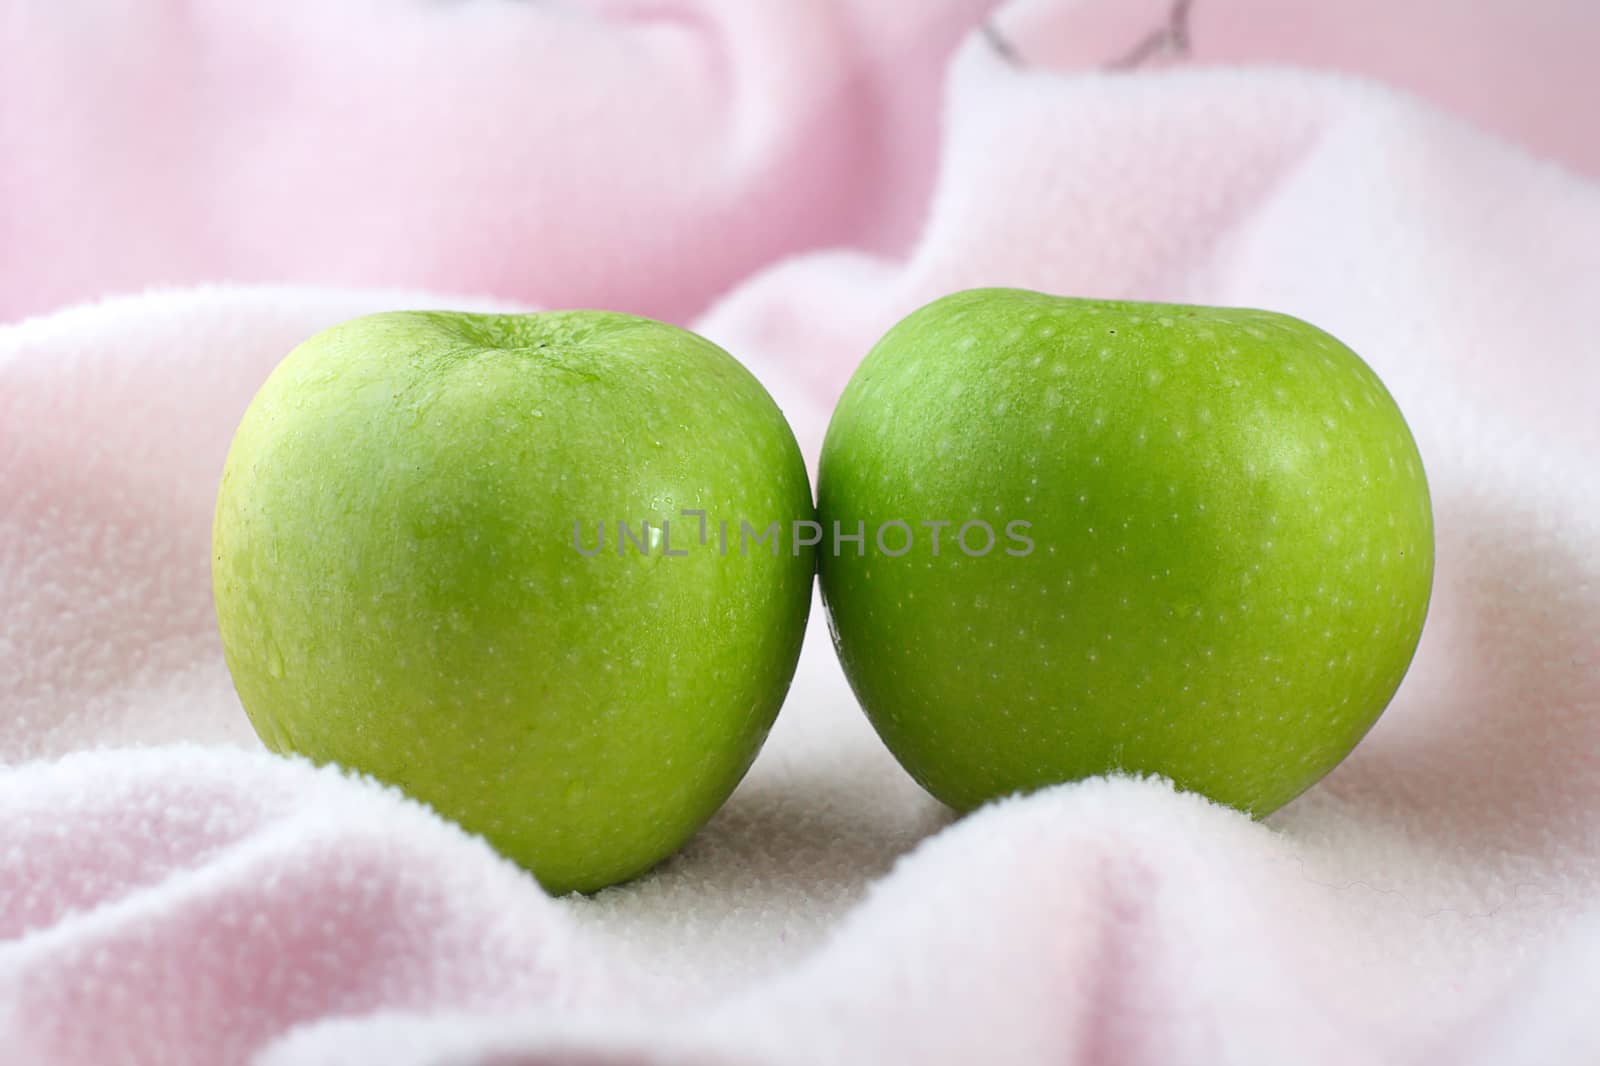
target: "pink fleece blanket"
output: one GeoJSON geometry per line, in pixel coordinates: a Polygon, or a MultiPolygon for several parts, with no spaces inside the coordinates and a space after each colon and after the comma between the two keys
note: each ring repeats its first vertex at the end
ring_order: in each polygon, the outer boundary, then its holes
{"type": "Polygon", "coordinates": [[[0,1062],[26,1064],[1050,1063],[1100,1065],[1600,1062],[1600,326],[1599,8],[1562,0],[1288,5],[1260,0],[1199,0],[1185,60],[1140,45],[1167,17],[1155,0],[1008,4],[992,16],[1021,65],[977,30],[995,4],[745,0],[128,4],[10,0],[0,21],[0,322],[0,380],[0,1062]],[[854,706],[822,633],[814,632],[773,738],[737,795],[684,852],[647,878],[594,897],[551,899],[479,841],[379,785],[262,753],[233,696],[215,636],[208,581],[209,516],[223,453],[244,404],[278,358],[317,328],[365,311],[414,306],[609,306],[691,323],[745,360],[774,390],[813,457],[834,395],[875,336],[920,301],[971,284],[1274,307],[1339,334],[1377,368],[1410,417],[1435,489],[1439,556],[1434,606],[1414,669],[1379,727],[1330,779],[1263,825],[1152,781],[1093,780],[998,804],[957,822],[899,772],[854,706]],[[1137,52],[1149,55],[1135,72],[1103,69],[1137,52]]]}

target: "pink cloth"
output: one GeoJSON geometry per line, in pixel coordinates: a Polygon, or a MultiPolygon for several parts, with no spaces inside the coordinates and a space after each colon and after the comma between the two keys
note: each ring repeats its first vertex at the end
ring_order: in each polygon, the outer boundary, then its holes
{"type": "Polygon", "coordinates": [[[1012,3],[995,16],[1030,66],[1013,69],[973,30],[991,3],[689,2],[124,5],[15,0],[0,21],[0,318],[52,311],[0,330],[0,1062],[33,1064],[854,1063],[1584,1063],[1600,1053],[1600,473],[1600,356],[1593,319],[1600,278],[1600,145],[1590,112],[1600,8],[1559,1],[1319,5],[1200,0],[1192,18],[1197,60],[1131,74],[1099,72],[1164,17],[1155,2],[1012,3]],[[684,852],[650,877],[589,899],[550,899],[485,846],[388,789],[262,753],[233,697],[215,637],[208,581],[209,517],[221,458],[244,404],[278,357],[317,328],[371,309],[507,301],[610,306],[691,321],[766,379],[813,456],[834,394],[871,341],[900,314],[943,291],[972,284],[1263,306],[1299,314],[1339,335],[1375,365],[1410,417],[1436,493],[1438,570],[1433,610],[1413,672],[1375,732],[1327,781],[1263,826],[1152,781],[1100,780],[1061,787],[955,821],[898,770],[857,711],[817,627],[772,740],[736,796],[684,852]],[[197,281],[287,284],[136,291],[197,281]],[[54,311],[115,289],[133,295],[54,311]]]}

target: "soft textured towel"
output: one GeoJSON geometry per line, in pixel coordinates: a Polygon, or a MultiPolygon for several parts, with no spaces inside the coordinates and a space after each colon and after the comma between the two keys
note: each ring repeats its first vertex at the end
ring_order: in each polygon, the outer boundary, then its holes
{"type": "Polygon", "coordinates": [[[1379,1],[1319,8],[1201,0],[1188,27],[1200,62],[1106,73],[1166,18],[1160,4],[1011,4],[996,16],[1022,67],[974,30],[991,4],[760,3],[418,3],[136,6],[15,0],[0,23],[0,317],[154,283],[291,281],[296,284],[155,290],[0,325],[0,1062],[24,1064],[869,1063],[1587,1063],[1600,1055],[1600,452],[1600,141],[1587,110],[1600,13],[1583,4],[1418,2],[1385,23],[1379,1]],[[675,317],[725,345],[769,384],[814,458],[832,399],[878,333],[921,301],[973,284],[1262,306],[1298,314],[1340,336],[1373,364],[1411,419],[1434,490],[1439,558],[1432,614],[1415,664],[1394,705],[1347,764],[1264,825],[1153,781],[1087,780],[954,819],[899,771],[854,706],[817,617],[792,694],[748,780],[687,849],[647,878],[588,898],[551,899],[488,848],[389,789],[261,752],[232,693],[215,634],[208,575],[210,506],[231,429],[275,360],[321,326],[384,307],[588,304],[675,317]],[[1262,56],[1366,74],[1417,95],[1335,73],[1252,66],[1262,56]]]}

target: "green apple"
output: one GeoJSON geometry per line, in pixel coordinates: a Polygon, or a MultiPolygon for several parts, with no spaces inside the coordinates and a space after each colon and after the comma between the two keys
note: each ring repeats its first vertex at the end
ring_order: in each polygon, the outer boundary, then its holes
{"type": "Polygon", "coordinates": [[[525,315],[401,312],[356,319],[318,334],[291,353],[261,387],[236,433],[222,478],[214,525],[214,595],[226,659],[242,704],[267,747],[353,768],[395,785],[485,838],[555,892],[596,889],[640,874],[677,849],[724,801],[757,754],[792,678],[811,597],[812,549],[728,551],[719,544],[719,524],[811,521],[814,513],[805,467],[789,425],[757,380],[720,348],[685,330],[629,315],[580,311],[525,315]]]}
{"type": "Polygon", "coordinates": [[[930,793],[961,810],[1007,794],[1108,772],[1151,773],[1260,817],[1295,797],[1345,757],[1388,705],[1415,651],[1429,601],[1433,559],[1431,507],[1420,456],[1400,410],[1373,372],[1348,347],[1303,321],[1264,311],[1068,299],[1012,289],[958,292],[916,311],[887,332],[850,380],[827,431],[818,474],[822,588],[842,666],[872,723],[901,763],[930,793]]]}

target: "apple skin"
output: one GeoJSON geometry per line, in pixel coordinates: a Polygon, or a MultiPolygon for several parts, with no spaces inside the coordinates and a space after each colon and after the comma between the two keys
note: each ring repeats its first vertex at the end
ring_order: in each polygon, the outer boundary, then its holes
{"type": "Polygon", "coordinates": [[[1414,654],[1428,606],[1433,568],[1432,513],[1420,456],[1400,410],[1373,372],[1334,337],[1286,315],[1262,311],[1068,299],[1019,290],[989,289],[955,293],[915,311],[881,338],[848,384],[829,425],[819,465],[818,516],[830,535],[819,557],[821,584],[838,655],[867,716],[904,768],[934,796],[963,811],[1003,795],[1110,772],[1150,774],[1262,817],[1319,780],[1355,747],[1392,698],[1414,654]],[[956,549],[949,526],[935,558],[921,522],[989,520],[1000,546],[977,558],[956,549]],[[872,544],[873,531],[888,520],[906,521],[920,535],[911,552],[888,558],[872,544]],[[850,532],[865,521],[869,550],[832,552],[833,522],[850,532]],[[1031,521],[1032,553],[1006,536],[1008,521],[1031,521]]]}
{"type": "Polygon", "coordinates": [[[214,524],[214,594],[225,656],[242,704],[267,747],[365,772],[426,802],[525,867],[552,893],[593,890],[639,875],[680,847],[724,801],[755,758],[791,681],[810,604],[813,552],[720,554],[682,509],[783,524],[815,516],[806,470],[792,432],[773,400],[738,362],[705,339],[671,326],[623,314],[578,311],[523,315],[399,312],[356,319],[314,336],[284,359],[253,400],[235,436],[222,478],[214,524]],[[616,521],[657,530],[651,554],[617,553],[616,521]],[[600,522],[608,524],[604,552],[593,551],[600,522]]]}

